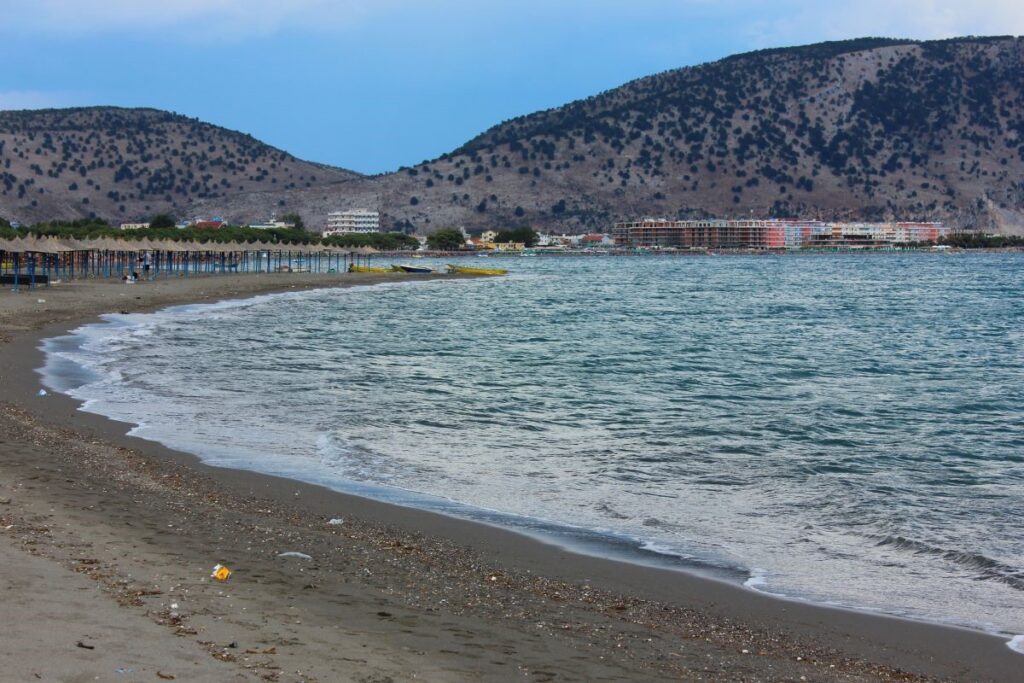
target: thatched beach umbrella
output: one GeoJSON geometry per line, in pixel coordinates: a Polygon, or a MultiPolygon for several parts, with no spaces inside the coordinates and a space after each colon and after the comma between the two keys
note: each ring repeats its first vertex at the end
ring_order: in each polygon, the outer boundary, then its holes
{"type": "Polygon", "coordinates": [[[4,241],[4,251],[12,253],[11,264],[14,276],[13,281],[14,289],[18,289],[22,283],[22,268],[24,267],[29,286],[34,287],[39,280],[49,286],[49,273],[53,260],[52,255],[60,253],[63,249],[57,243],[46,238],[32,235],[26,235],[15,239],[4,241]],[[43,272],[39,272],[41,263],[43,272]]]}
{"type": "Polygon", "coordinates": [[[134,243],[124,240],[108,237],[98,237],[93,240],[94,248],[107,251],[128,252],[134,252],[138,251],[138,247],[134,243]]]}
{"type": "Polygon", "coordinates": [[[152,251],[157,248],[154,241],[147,237],[144,237],[134,241],[141,251],[152,251]]]}
{"type": "Polygon", "coordinates": [[[66,238],[65,242],[70,246],[72,246],[79,251],[97,251],[103,248],[96,244],[96,239],[92,238],[66,238]]]}

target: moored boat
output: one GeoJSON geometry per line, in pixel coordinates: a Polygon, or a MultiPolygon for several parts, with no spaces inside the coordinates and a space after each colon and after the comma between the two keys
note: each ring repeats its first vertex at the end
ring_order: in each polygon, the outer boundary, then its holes
{"type": "Polygon", "coordinates": [[[424,273],[431,273],[434,271],[428,267],[413,266],[400,264],[398,265],[392,265],[391,270],[395,272],[415,273],[419,274],[424,273]]]}
{"type": "Polygon", "coordinates": [[[393,272],[393,268],[374,267],[352,264],[350,264],[348,270],[351,273],[384,273],[393,272]]]}
{"type": "Polygon", "coordinates": [[[451,264],[447,264],[448,273],[454,273],[478,275],[487,275],[494,276],[507,274],[508,270],[497,268],[481,268],[465,266],[460,266],[451,264]]]}

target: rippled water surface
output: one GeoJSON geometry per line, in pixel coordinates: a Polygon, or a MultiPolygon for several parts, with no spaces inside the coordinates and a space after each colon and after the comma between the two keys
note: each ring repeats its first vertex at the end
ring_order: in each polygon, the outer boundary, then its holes
{"type": "Polygon", "coordinates": [[[705,566],[768,592],[1024,634],[1024,260],[1020,255],[913,255],[763,257],[539,258],[500,261],[514,272],[507,278],[306,292],[118,317],[49,343],[48,383],[87,401],[87,409],[138,424],[137,434],[200,455],[209,462],[295,477],[356,492],[509,524],[585,546],[705,566]]]}

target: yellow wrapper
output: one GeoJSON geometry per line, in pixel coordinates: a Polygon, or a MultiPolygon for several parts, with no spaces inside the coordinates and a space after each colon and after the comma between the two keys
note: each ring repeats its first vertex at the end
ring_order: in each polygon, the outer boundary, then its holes
{"type": "Polygon", "coordinates": [[[212,572],[211,577],[219,581],[226,581],[230,576],[232,572],[228,567],[219,564],[214,567],[212,572]]]}

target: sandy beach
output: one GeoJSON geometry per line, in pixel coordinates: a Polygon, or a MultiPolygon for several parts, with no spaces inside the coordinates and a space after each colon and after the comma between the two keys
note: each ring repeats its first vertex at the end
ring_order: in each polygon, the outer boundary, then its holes
{"type": "Polygon", "coordinates": [[[393,281],[405,275],[267,274],[182,278],[126,285],[116,282],[73,282],[17,293],[0,291],[0,592],[0,670],[12,680],[84,681],[91,680],[453,681],[664,680],[763,681],[1020,681],[1024,658],[989,634],[777,599],[737,586],[678,572],[578,555],[503,529],[367,500],[284,479],[201,465],[194,457],[125,435],[129,426],[78,410],[78,403],[60,394],[39,395],[40,342],[107,312],[153,310],[173,304],[249,296],[268,292],[393,281]],[[228,565],[234,572],[225,583],[209,578],[214,564],[228,565]],[[291,551],[308,557],[278,557],[291,551]]]}

